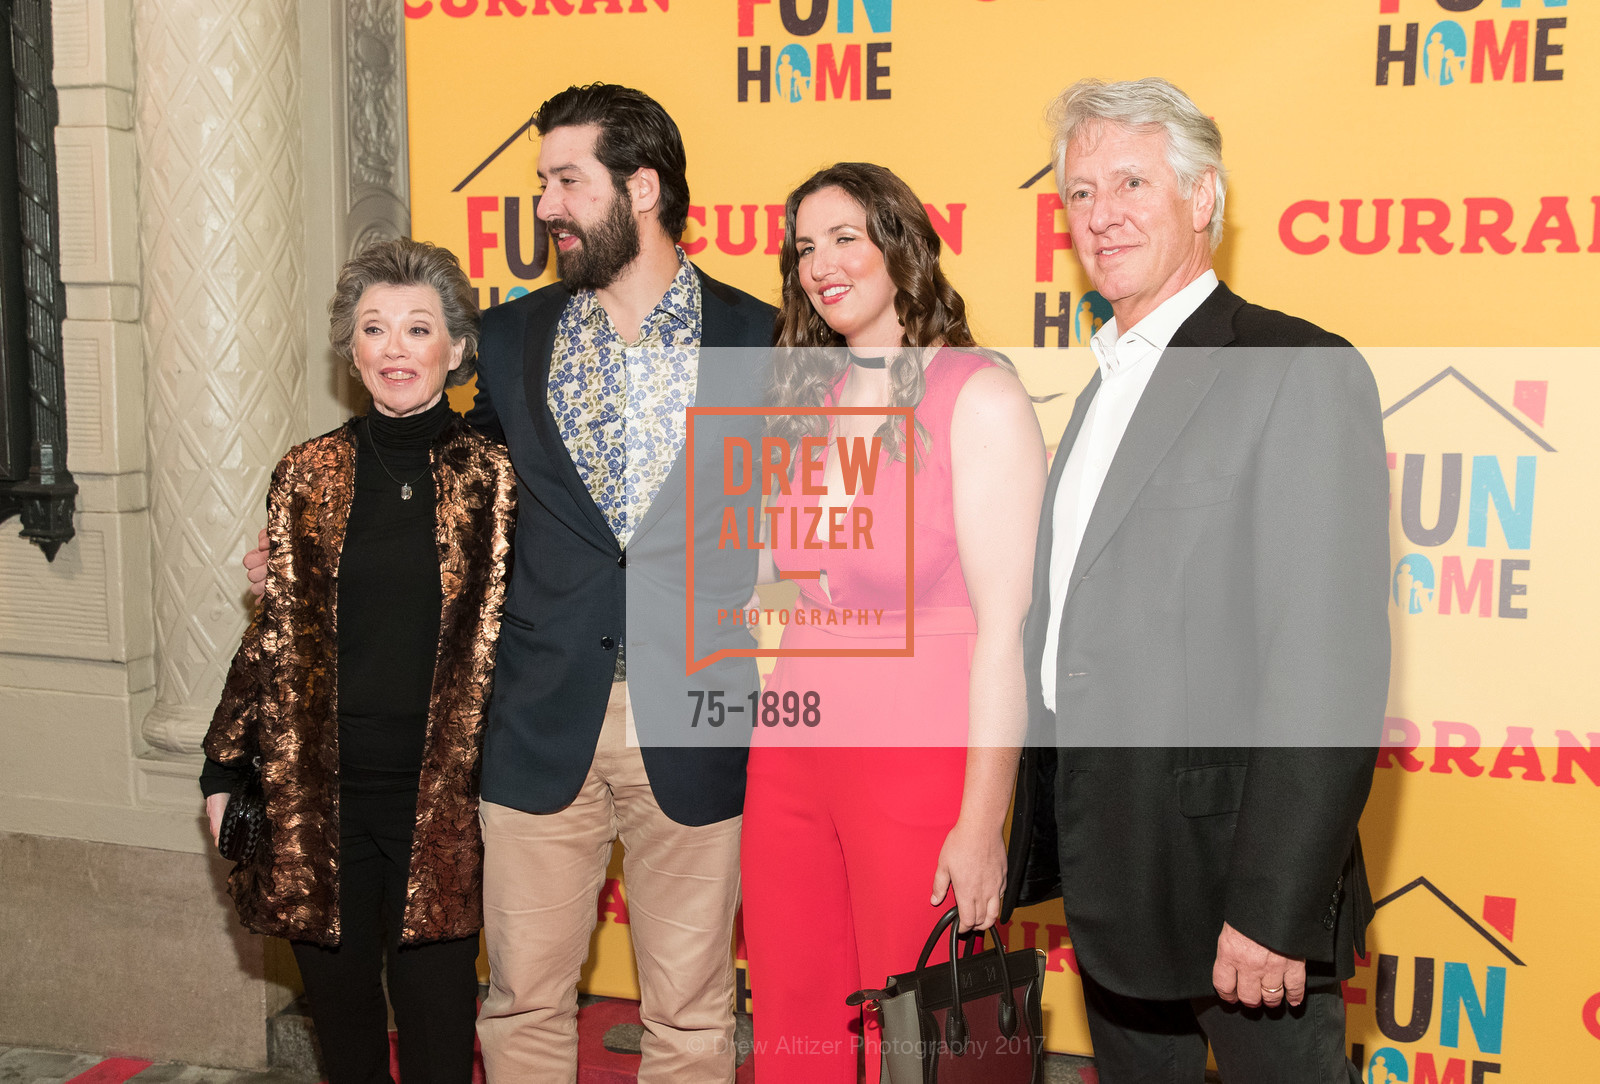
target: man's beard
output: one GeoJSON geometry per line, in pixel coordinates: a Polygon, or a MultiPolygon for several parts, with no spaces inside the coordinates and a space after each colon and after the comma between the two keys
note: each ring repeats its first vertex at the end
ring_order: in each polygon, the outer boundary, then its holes
{"type": "Polygon", "coordinates": [[[604,219],[592,227],[584,228],[569,220],[557,219],[548,223],[546,228],[565,230],[578,238],[579,246],[567,253],[556,248],[558,272],[563,284],[572,290],[599,289],[609,286],[640,253],[640,234],[628,202],[619,191],[614,195],[604,219]]]}

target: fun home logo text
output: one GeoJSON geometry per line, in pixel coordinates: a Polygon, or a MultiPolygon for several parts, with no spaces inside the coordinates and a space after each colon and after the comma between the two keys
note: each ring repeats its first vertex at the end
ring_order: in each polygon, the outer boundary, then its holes
{"type": "Polygon", "coordinates": [[[1378,24],[1375,82],[1377,86],[1422,84],[1443,87],[1490,82],[1553,82],[1565,79],[1564,62],[1567,0],[1525,0],[1495,0],[1379,0],[1379,16],[1412,17],[1417,21],[1395,22],[1386,19],[1378,24]],[[1528,11],[1537,5],[1558,11],[1543,15],[1528,11]]]}
{"type": "MultiPolygon", "coordinates": [[[[1400,556],[1391,578],[1391,601],[1405,613],[1475,614],[1480,617],[1527,618],[1527,609],[1519,604],[1528,590],[1521,577],[1531,568],[1528,558],[1476,556],[1490,547],[1490,518],[1496,520],[1506,548],[1519,554],[1531,550],[1538,458],[1532,455],[1517,456],[1511,464],[1497,456],[1450,453],[1404,453],[1400,487],[1400,520],[1406,541],[1422,548],[1400,556]],[[1437,507],[1425,509],[1423,503],[1425,490],[1436,493],[1437,507]],[[1440,553],[1435,548],[1464,547],[1455,553],[1440,553]]],[[[1389,456],[1392,472],[1402,455],[1391,452],[1389,456]]]]}
{"type": "Polygon", "coordinates": [[[1517,900],[1512,896],[1484,896],[1481,923],[1462,903],[1448,897],[1426,877],[1419,877],[1374,903],[1378,912],[1368,938],[1389,948],[1358,959],[1355,975],[1344,985],[1345,1000],[1363,1033],[1368,1013],[1382,1040],[1376,1044],[1352,1043],[1351,1054],[1365,1084],[1485,1084],[1515,1066],[1508,1064],[1507,1020],[1525,963],[1509,945],[1515,932],[1517,900]]]}
{"type": "Polygon", "coordinates": [[[1547,383],[1542,381],[1518,381],[1511,409],[1502,405],[1452,367],[1445,369],[1385,411],[1390,447],[1391,502],[1398,527],[1393,533],[1398,549],[1389,584],[1391,604],[1408,617],[1425,616],[1527,619],[1529,612],[1540,454],[1556,451],[1529,423],[1543,424],[1547,383]],[[1416,447],[1420,443],[1433,444],[1443,431],[1451,434],[1445,447],[1416,447]],[[1470,449],[1474,439],[1483,445],[1481,452],[1470,449]],[[1391,420],[1404,409],[1404,421],[1391,420]]]}
{"type": "Polygon", "coordinates": [[[1420,956],[1405,961],[1409,973],[1401,979],[1401,958],[1393,955],[1380,956],[1375,984],[1377,1028],[1392,1043],[1375,1050],[1364,1060],[1365,1078],[1371,1084],[1446,1084],[1484,1084],[1485,1078],[1502,1073],[1502,1037],[1506,1013],[1507,967],[1491,965],[1475,967],[1471,962],[1420,956]],[[1431,1038],[1435,1049],[1416,1048],[1431,1038]],[[1400,999],[1404,989],[1409,1005],[1400,999]]]}
{"type": "Polygon", "coordinates": [[[738,46],[735,70],[738,102],[786,103],[889,100],[893,95],[889,83],[892,42],[883,37],[892,32],[893,0],[737,0],[737,38],[751,40],[738,46]]]}
{"type": "MultiPolygon", "coordinates": [[[[1033,295],[1033,347],[1042,348],[1049,344],[1059,348],[1088,345],[1093,335],[1113,315],[1110,303],[1099,293],[1091,290],[1080,295],[1064,290],[1036,290],[1033,295]]],[[[1040,191],[1034,196],[1035,282],[1040,283],[1054,282],[1058,254],[1071,250],[1071,237],[1064,221],[1064,204],[1056,191],[1040,191]]],[[[1047,166],[1021,186],[1025,191],[1052,172],[1047,166]]]]}

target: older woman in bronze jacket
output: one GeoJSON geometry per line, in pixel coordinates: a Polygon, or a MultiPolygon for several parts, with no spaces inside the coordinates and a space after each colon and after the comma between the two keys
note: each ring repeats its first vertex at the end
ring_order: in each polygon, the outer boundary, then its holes
{"type": "Polygon", "coordinates": [[[270,828],[269,846],[233,870],[228,885],[246,928],[292,941],[331,1084],[390,1082],[386,1012],[379,974],[387,951],[389,994],[399,1031],[399,1061],[404,1084],[466,1084],[471,1078],[482,854],[477,812],[480,741],[493,666],[514,516],[515,480],[508,456],[451,412],[443,387],[466,379],[477,342],[478,314],[470,284],[449,251],[404,239],[372,245],[344,266],[330,309],[332,344],[348,358],[374,398],[372,412],[291,450],[274,471],[268,499],[268,559],[264,598],[236,656],[204,746],[209,760],[201,780],[215,833],[229,790],[257,755],[270,828]]]}

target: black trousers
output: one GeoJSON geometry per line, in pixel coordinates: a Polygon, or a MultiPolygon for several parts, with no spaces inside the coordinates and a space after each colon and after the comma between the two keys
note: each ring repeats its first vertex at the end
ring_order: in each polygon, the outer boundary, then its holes
{"type": "Polygon", "coordinates": [[[1199,1084],[1204,1078],[1209,1043],[1224,1084],[1361,1084],[1361,1075],[1345,1054],[1345,1014],[1341,988],[1337,981],[1308,981],[1306,997],[1300,1006],[1251,1009],[1212,997],[1167,1001],[1133,998],[1106,990],[1085,972],[1081,974],[1094,1057],[1101,1084],[1199,1084]]]}
{"type": "Polygon", "coordinates": [[[471,1084],[476,1006],[478,937],[398,947],[418,792],[414,789],[386,793],[341,792],[340,909],[341,943],[335,950],[296,941],[293,945],[330,1084],[392,1084],[385,997],[380,975],[386,958],[388,991],[398,1032],[398,1064],[404,1084],[471,1084]]]}

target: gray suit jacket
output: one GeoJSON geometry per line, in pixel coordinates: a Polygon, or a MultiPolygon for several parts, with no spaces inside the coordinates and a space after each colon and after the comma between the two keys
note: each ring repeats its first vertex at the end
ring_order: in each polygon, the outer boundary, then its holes
{"type": "Polygon", "coordinates": [[[1282,954],[1307,958],[1312,974],[1349,976],[1371,907],[1355,829],[1370,786],[1387,691],[1387,471],[1377,391],[1369,368],[1349,343],[1301,320],[1252,306],[1221,285],[1179,330],[1155,369],[1111,465],[1079,549],[1061,621],[1056,717],[1044,709],[1038,677],[1050,612],[1048,582],[1054,498],[1065,462],[1099,381],[1098,372],[1080,397],[1056,456],[1042,519],[1025,650],[1033,740],[1020,773],[1006,908],[1061,893],[1078,960],[1100,984],[1129,996],[1167,999],[1208,995],[1217,936],[1224,921],[1282,954]]]}

